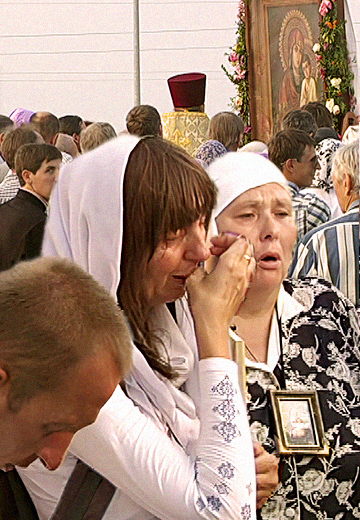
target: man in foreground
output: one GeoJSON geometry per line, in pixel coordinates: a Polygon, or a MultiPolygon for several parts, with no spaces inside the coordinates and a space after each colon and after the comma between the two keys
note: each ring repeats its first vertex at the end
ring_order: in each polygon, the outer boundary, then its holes
{"type": "Polygon", "coordinates": [[[39,457],[48,468],[53,470],[58,467],[76,431],[94,422],[100,410],[130,367],[131,359],[131,342],[124,318],[113,300],[97,282],[73,263],[61,259],[44,258],[22,263],[0,274],[0,468],[10,470],[15,465],[26,466],[39,457]]]}

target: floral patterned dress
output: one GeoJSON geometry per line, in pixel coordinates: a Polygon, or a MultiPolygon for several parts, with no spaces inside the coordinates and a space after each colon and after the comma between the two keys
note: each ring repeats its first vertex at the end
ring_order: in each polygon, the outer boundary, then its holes
{"type": "MultiPolygon", "coordinates": [[[[283,368],[287,390],[317,390],[321,408],[326,438],[331,448],[329,456],[283,456],[281,463],[281,482],[275,494],[258,513],[259,518],[266,520],[347,520],[360,518],[360,327],[355,308],[344,296],[326,281],[315,278],[308,278],[300,280],[284,280],[285,292],[302,305],[303,310],[290,318],[281,320],[283,357],[283,368]]],[[[270,452],[275,452],[274,424],[268,392],[270,388],[279,388],[276,377],[271,373],[255,367],[247,367],[248,399],[248,410],[253,438],[257,440],[270,452]]],[[[279,364],[274,371],[282,369],[279,364]]]]}

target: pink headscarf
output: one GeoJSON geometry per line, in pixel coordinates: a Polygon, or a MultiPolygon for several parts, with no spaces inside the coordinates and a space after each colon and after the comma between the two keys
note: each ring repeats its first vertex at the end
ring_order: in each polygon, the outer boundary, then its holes
{"type": "Polygon", "coordinates": [[[10,115],[10,119],[12,119],[17,127],[21,126],[23,124],[27,124],[29,123],[32,116],[35,112],[34,112],[30,110],[20,108],[16,108],[10,115]]]}

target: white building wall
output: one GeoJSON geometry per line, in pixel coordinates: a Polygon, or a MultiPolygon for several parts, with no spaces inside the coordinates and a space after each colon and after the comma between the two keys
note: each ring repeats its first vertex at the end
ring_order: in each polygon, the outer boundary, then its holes
{"type": "MultiPolygon", "coordinates": [[[[119,131],[124,130],[126,114],[134,104],[133,61],[133,23],[132,0],[102,0],[44,1],[0,0],[1,14],[0,51],[0,113],[7,114],[17,107],[39,110],[48,110],[59,116],[74,113],[86,119],[108,121],[119,131]]],[[[237,0],[140,0],[141,58],[141,102],[156,106],[160,112],[171,111],[172,105],[166,81],[169,76],[183,72],[198,71],[207,73],[206,111],[211,116],[217,112],[228,108],[229,98],[235,94],[234,87],[220,68],[228,62],[224,55],[235,41],[237,0]]],[[[360,38],[360,4],[358,0],[347,0],[349,21],[355,30],[350,38],[354,57],[356,43],[359,56],[360,38]]]]}
{"type": "MultiPolygon", "coordinates": [[[[48,110],[59,116],[73,113],[90,120],[104,120],[113,124],[118,131],[124,130],[125,115],[134,104],[133,61],[133,16],[131,0],[106,1],[68,1],[26,2],[20,1],[0,2],[2,13],[2,28],[0,36],[0,113],[9,114],[16,106],[35,110],[48,110]]],[[[183,72],[198,71],[207,73],[206,110],[210,116],[221,110],[227,110],[230,96],[234,95],[233,87],[221,69],[221,64],[227,62],[224,54],[235,40],[237,2],[233,0],[181,0],[140,0],[141,60],[141,102],[156,106],[160,112],[171,111],[172,105],[166,81],[169,76],[183,72]]]]}

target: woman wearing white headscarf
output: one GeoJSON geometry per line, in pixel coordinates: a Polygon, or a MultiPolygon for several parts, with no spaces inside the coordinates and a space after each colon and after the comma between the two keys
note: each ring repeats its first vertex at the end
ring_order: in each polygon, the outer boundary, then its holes
{"type": "Polygon", "coordinates": [[[330,445],[330,456],[311,455],[305,456],[282,455],[280,476],[282,480],[275,493],[262,508],[258,515],[265,520],[316,520],[328,518],[351,519],[360,517],[360,390],[359,349],[360,327],[354,306],[329,283],[321,279],[285,280],[297,234],[292,214],[292,204],[284,176],[272,163],[256,154],[228,154],[211,164],[209,171],[219,190],[218,201],[214,213],[218,233],[243,235],[252,243],[257,267],[245,299],[232,321],[232,327],[246,344],[248,408],[253,438],[261,443],[268,452],[276,452],[274,421],[268,389],[278,389],[310,391],[317,389],[327,441],[330,445]]]}
{"type": "MultiPolygon", "coordinates": [[[[43,254],[71,258],[89,272],[117,298],[127,316],[134,339],[133,369],[123,388],[119,387],[100,413],[96,422],[76,435],[63,464],[54,472],[47,472],[38,461],[26,470],[19,470],[42,520],[50,518],[78,458],[115,485],[115,493],[103,517],[107,520],[154,519],[253,519],[255,515],[255,479],[253,455],[245,408],[241,400],[236,365],[229,359],[228,328],[232,315],[241,303],[254,266],[246,240],[237,239],[221,258],[215,272],[205,277],[197,268],[210,254],[205,242],[206,231],[215,197],[214,185],[199,164],[179,148],[159,138],[139,139],[133,136],[122,136],[77,159],[62,171],[51,202],[51,212],[45,234],[43,254]],[[182,314],[178,327],[165,304],[183,296],[187,285],[196,332],[189,313],[182,314]],[[198,408],[183,389],[190,375],[198,384],[198,408]],[[183,324],[186,328],[188,343],[180,330],[183,324]]],[[[186,301],[177,308],[186,311],[186,301]]]]}

